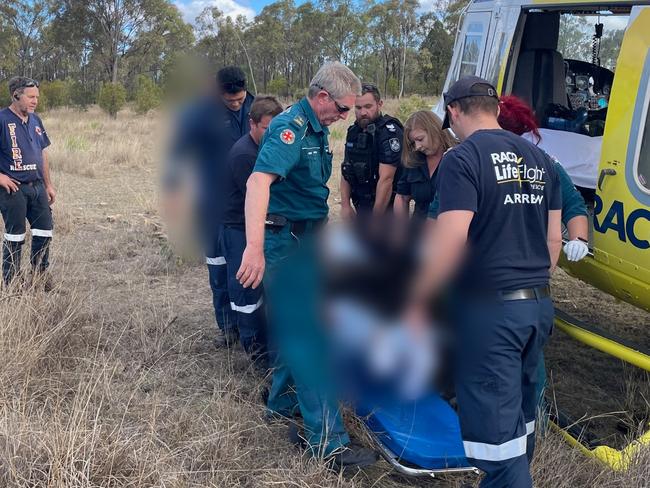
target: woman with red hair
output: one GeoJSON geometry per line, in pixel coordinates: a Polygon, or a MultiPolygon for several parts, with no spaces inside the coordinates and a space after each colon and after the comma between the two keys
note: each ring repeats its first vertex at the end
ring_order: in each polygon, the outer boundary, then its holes
{"type": "MultiPolygon", "coordinates": [[[[574,185],[569,176],[559,162],[551,156],[554,161],[560,177],[562,198],[563,202],[562,209],[562,220],[568,231],[569,241],[564,247],[564,251],[569,261],[581,261],[588,253],[588,214],[584,200],[574,185]]],[[[537,145],[541,140],[538,123],[532,110],[525,102],[514,96],[500,96],[498,121],[502,128],[529,139],[537,145]]]]}

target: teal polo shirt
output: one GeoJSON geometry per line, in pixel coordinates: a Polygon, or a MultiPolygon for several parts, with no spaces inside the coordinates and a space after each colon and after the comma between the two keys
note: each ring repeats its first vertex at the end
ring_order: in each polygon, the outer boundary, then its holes
{"type": "Polygon", "coordinates": [[[328,136],[329,130],[321,125],[305,97],[273,119],[262,140],[253,172],[274,174],[279,177],[271,186],[268,213],[280,215],[291,221],[316,220],[325,218],[328,214],[329,208],[327,202],[329,190],[326,184],[332,173],[332,154],[329,149],[328,136]]]}

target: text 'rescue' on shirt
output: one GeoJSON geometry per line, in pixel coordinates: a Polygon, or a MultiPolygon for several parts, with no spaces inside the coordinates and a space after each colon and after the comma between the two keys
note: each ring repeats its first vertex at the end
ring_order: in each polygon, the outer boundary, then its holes
{"type": "Polygon", "coordinates": [[[21,183],[26,183],[41,180],[43,176],[43,150],[51,144],[40,117],[33,113],[29,113],[26,123],[8,107],[0,111],[0,172],[21,183]]]}
{"type": "Polygon", "coordinates": [[[461,289],[474,291],[509,290],[539,286],[548,283],[550,259],[547,243],[548,211],[561,209],[561,195],[559,178],[553,162],[544,152],[519,136],[504,130],[495,129],[476,131],[461,144],[447,152],[441,161],[438,179],[439,213],[455,210],[466,210],[474,212],[468,234],[468,254],[457,283],[461,289]]]}

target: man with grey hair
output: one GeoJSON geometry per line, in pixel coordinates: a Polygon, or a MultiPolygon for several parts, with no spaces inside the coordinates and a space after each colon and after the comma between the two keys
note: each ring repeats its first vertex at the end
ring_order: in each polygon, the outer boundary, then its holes
{"type": "Polygon", "coordinates": [[[375,452],[351,443],[342,421],[336,394],[329,378],[326,338],[318,312],[319,272],[315,241],[316,232],[326,221],[329,209],[327,202],[329,191],[327,183],[332,171],[332,155],[328,143],[328,126],[347,117],[361,91],[360,81],[349,68],[336,61],[322,66],[311,81],[307,96],[273,119],[262,140],[253,173],[248,180],[245,207],[246,237],[247,243],[237,277],[243,286],[256,288],[264,280],[269,318],[270,342],[278,352],[267,406],[271,415],[292,418],[298,414],[302,415],[306,442],[311,454],[332,459],[338,467],[368,465],[376,460],[375,452]]]}

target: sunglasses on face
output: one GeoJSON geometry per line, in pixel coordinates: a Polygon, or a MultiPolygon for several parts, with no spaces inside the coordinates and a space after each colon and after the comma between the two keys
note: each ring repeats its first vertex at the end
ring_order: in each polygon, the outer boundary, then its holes
{"type": "Polygon", "coordinates": [[[340,114],[348,112],[352,109],[349,107],[339,104],[325,88],[320,85],[316,84],[314,84],[315,87],[325,92],[328,96],[334,103],[337,110],[340,114]]]}

